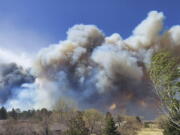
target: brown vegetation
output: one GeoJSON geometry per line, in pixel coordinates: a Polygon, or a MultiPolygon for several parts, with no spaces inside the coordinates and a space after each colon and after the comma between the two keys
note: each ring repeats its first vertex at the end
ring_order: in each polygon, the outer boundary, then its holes
{"type": "MultiPolygon", "coordinates": [[[[160,130],[164,117],[160,117],[160,118],[153,122],[142,122],[140,118],[138,117],[123,115],[115,115],[111,118],[109,122],[107,122],[107,115],[94,109],[90,109],[82,111],[78,111],[73,108],[68,108],[63,105],[58,109],[51,111],[44,108],[40,110],[34,110],[22,111],[22,112],[18,109],[6,112],[8,114],[2,114],[8,117],[4,120],[0,120],[0,135],[105,135],[105,129],[109,127],[106,126],[112,127],[111,131],[112,130],[116,130],[114,133],[122,135],[144,135],[141,133],[145,133],[155,132],[159,133],[163,130],[160,130]],[[151,123],[157,126],[155,127],[151,127],[151,123]],[[146,127],[148,124],[148,128],[146,127]]],[[[151,135],[150,133],[146,135],[151,135]]],[[[161,135],[160,133],[156,135],[161,135]]]]}

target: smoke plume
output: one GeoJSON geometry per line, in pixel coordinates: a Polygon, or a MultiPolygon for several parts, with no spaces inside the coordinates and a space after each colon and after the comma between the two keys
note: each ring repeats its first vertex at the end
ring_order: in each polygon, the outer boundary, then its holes
{"type": "Polygon", "coordinates": [[[20,67],[13,63],[6,64],[2,64],[1,62],[0,67],[0,104],[4,104],[5,103],[11,98],[15,95],[14,94],[18,88],[20,88],[22,84],[27,83],[32,83],[34,80],[33,76],[28,73],[29,72],[25,70],[21,67],[20,67]]]}
{"type": "Polygon", "coordinates": [[[90,108],[97,108],[103,111],[114,110],[134,115],[141,115],[149,119],[151,119],[157,115],[155,110],[157,109],[155,105],[157,105],[158,101],[153,93],[150,81],[148,75],[148,71],[153,53],[163,48],[166,48],[177,51],[180,46],[180,26],[178,25],[172,27],[167,31],[163,31],[163,22],[165,17],[162,12],[152,11],[148,13],[148,15],[133,31],[131,36],[124,40],[117,32],[107,37],[96,25],[75,25],[67,31],[67,39],[56,44],[51,45],[48,47],[40,50],[31,67],[31,72],[34,77],[30,75],[25,75],[24,72],[19,71],[19,67],[15,66],[7,73],[3,70],[5,66],[1,65],[1,76],[5,79],[1,79],[2,85],[7,81],[9,76],[23,76],[16,80],[12,79],[7,86],[1,86],[6,95],[7,98],[3,99],[2,103],[11,104],[16,103],[17,106],[27,98],[31,101],[29,105],[33,108],[40,108],[44,107],[51,108],[61,99],[65,98],[73,100],[78,104],[81,109],[90,108]],[[14,86],[18,86],[20,85],[24,86],[15,98],[9,99],[9,93],[13,93],[14,86]],[[29,96],[25,91],[29,91],[29,96]],[[36,80],[33,82],[33,77],[36,80]],[[11,89],[10,92],[6,89],[11,89]]]}

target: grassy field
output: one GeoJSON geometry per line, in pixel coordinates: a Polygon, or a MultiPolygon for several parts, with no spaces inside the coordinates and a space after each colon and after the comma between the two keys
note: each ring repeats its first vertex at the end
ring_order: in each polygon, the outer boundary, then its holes
{"type": "Polygon", "coordinates": [[[157,128],[142,128],[138,133],[138,135],[163,135],[162,130],[157,128]]]}

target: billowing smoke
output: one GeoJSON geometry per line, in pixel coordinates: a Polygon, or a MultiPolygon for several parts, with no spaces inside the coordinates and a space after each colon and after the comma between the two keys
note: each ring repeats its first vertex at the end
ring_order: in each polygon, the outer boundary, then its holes
{"type": "MultiPolygon", "coordinates": [[[[4,99],[8,105],[12,105],[16,103],[17,106],[28,99],[29,106],[33,108],[40,108],[44,107],[51,108],[60,100],[63,98],[70,99],[77,103],[81,109],[88,108],[97,108],[104,111],[115,110],[118,112],[122,112],[135,115],[142,115],[149,119],[150,119],[156,116],[156,107],[158,100],[153,93],[151,83],[148,76],[148,71],[153,53],[163,48],[166,48],[178,51],[180,47],[180,26],[178,25],[174,26],[167,31],[163,32],[163,21],[165,17],[162,12],[152,11],[148,14],[146,19],[141,22],[133,31],[132,35],[126,39],[124,39],[117,33],[112,34],[111,36],[107,36],[98,28],[94,25],[76,25],[69,29],[67,33],[67,39],[58,43],[58,44],[51,45],[47,48],[41,49],[32,65],[31,72],[36,79],[34,83],[30,84],[23,84],[19,82],[28,83],[33,81],[32,77],[23,75],[23,79],[15,84],[21,85],[22,89],[15,98],[10,98],[4,99]]],[[[10,90],[14,87],[10,86],[10,90]]]]}
{"type": "Polygon", "coordinates": [[[152,47],[152,45],[154,45],[158,43],[158,40],[160,37],[159,33],[162,31],[163,23],[164,16],[163,13],[159,12],[159,13],[155,11],[151,11],[148,15],[148,17],[139,24],[133,31],[133,32],[132,36],[131,36],[125,40],[125,42],[130,48],[134,49],[138,49],[152,47]]]}
{"type": "Polygon", "coordinates": [[[21,86],[22,84],[27,83],[32,83],[34,81],[34,77],[27,72],[29,71],[24,70],[22,67],[18,66],[15,64],[14,63],[4,64],[1,63],[0,66],[0,104],[4,104],[5,103],[11,98],[16,95],[14,95],[18,90],[21,86]]]}

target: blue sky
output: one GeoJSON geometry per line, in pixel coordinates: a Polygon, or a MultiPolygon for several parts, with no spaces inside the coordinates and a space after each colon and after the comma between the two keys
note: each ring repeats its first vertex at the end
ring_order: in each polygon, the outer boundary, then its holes
{"type": "MultiPolygon", "coordinates": [[[[0,22],[1,26],[6,32],[8,31],[12,33],[16,33],[16,31],[20,31],[19,37],[21,37],[19,41],[18,43],[14,45],[14,48],[22,48],[31,50],[35,49],[36,50],[46,46],[51,43],[55,43],[66,38],[66,33],[67,29],[75,24],[94,24],[104,31],[105,35],[109,35],[115,32],[119,33],[124,38],[128,37],[131,33],[135,26],[146,17],[147,13],[152,10],[156,10],[164,12],[166,17],[165,24],[165,29],[173,25],[180,24],[180,7],[179,9],[180,1],[178,0],[0,0],[0,22]],[[39,36],[37,39],[37,44],[31,44],[25,43],[31,41],[26,41],[32,38],[25,38],[26,42],[25,42],[21,38],[28,36],[29,37],[32,35],[39,36]],[[40,41],[38,45],[38,40],[46,40],[44,41],[40,41]]],[[[5,46],[12,47],[12,45],[4,44],[5,46]]],[[[12,34],[10,37],[13,38],[16,34],[12,34]]],[[[36,42],[33,37],[32,39],[35,42],[36,42]]],[[[2,43],[0,46],[4,47],[2,43]]]]}

